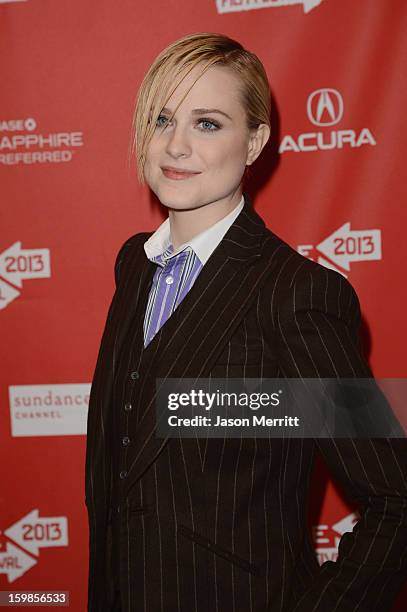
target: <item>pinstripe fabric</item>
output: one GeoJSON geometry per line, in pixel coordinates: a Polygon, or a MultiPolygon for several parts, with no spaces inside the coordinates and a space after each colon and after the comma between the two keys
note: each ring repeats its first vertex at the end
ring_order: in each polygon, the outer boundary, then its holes
{"type": "Polygon", "coordinates": [[[361,313],[355,292],[345,278],[304,258],[266,228],[246,197],[244,208],[205,265],[190,292],[145,348],[143,344],[143,318],[156,265],[146,260],[142,248],[148,234],[138,234],[125,243],[116,260],[117,289],[110,308],[95,371],[89,408],[86,468],[86,497],[90,528],[89,611],[110,611],[113,592],[111,559],[112,543],[117,538],[122,611],[190,611],[354,612],[391,610],[391,604],[407,573],[407,494],[405,440],[312,440],[268,439],[164,440],[155,437],[155,379],[171,377],[363,377],[372,375],[358,348],[357,333],[361,313]],[[361,508],[361,519],[353,532],[342,536],[337,563],[327,562],[319,569],[306,528],[306,505],[315,452],[320,452],[334,475],[361,508]],[[115,449],[111,436],[112,414],[116,414],[132,441],[126,448],[126,477],[120,480],[117,491],[113,468],[115,449]],[[130,341],[128,371],[137,370],[140,376],[113,392],[115,376],[123,365],[124,347],[130,341]],[[120,402],[126,396],[134,408],[127,413],[120,402]],[[118,498],[121,512],[115,515],[111,503],[118,498]]]}

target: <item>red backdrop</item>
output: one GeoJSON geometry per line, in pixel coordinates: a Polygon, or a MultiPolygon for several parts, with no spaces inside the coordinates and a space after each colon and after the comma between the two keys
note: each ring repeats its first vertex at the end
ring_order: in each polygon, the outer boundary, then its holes
{"type": "MultiPolygon", "coordinates": [[[[0,590],[70,590],[72,610],[86,609],[88,537],[83,484],[87,398],[101,334],[114,285],[113,264],[119,246],[131,234],[156,228],[164,216],[146,188],[141,188],[127,159],[132,110],[140,81],[157,53],[168,43],[190,32],[219,31],[236,39],[259,56],[267,70],[277,104],[273,140],[257,163],[248,190],[269,227],[302,253],[345,274],[356,289],[362,305],[364,348],[376,377],[405,377],[406,283],[398,282],[402,265],[402,228],[406,226],[404,171],[407,145],[402,136],[407,96],[405,75],[407,12],[405,0],[211,0],[99,1],[95,3],[76,0],[0,0],[0,62],[1,68],[0,157],[2,221],[0,240],[0,316],[2,320],[1,416],[0,590]]],[[[354,507],[342,498],[320,465],[314,489],[310,519],[320,560],[335,559],[338,537],[352,527],[354,507]]],[[[407,596],[404,592],[394,610],[406,609],[407,596]]]]}

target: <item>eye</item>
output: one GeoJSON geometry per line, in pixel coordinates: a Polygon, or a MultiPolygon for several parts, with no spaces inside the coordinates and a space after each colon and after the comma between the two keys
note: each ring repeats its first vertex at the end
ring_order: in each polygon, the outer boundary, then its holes
{"type": "MultiPolygon", "coordinates": [[[[220,124],[216,121],[209,119],[205,118],[201,118],[196,121],[197,126],[203,126],[198,128],[200,131],[207,132],[213,132],[217,131],[221,128],[220,124]]],[[[163,115],[159,115],[156,121],[156,127],[161,128],[165,127],[169,121],[168,117],[163,115]]]]}
{"type": "Polygon", "coordinates": [[[160,114],[156,121],[156,127],[163,127],[167,124],[165,122],[169,121],[168,120],[168,118],[160,114]],[[163,120],[165,121],[160,121],[163,120]]]}
{"type": "Polygon", "coordinates": [[[215,121],[209,119],[203,118],[202,118],[197,121],[198,124],[202,124],[203,126],[204,127],[198,129],[202,129],[202,131],[208,131],[206,132],[212,131],[216,131],[220,129],[220,125],[215,121]]]}

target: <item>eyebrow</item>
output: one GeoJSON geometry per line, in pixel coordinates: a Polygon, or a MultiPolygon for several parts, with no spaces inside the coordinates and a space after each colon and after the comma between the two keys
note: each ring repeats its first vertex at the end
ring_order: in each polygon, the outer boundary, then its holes
{"type": "MultiPolygon", "coordinates": [[[[223,111],[214,108],[210,109],[206,108],[198,108],[192,110],[192,114],[195,115],[207,114],[212,113],[217,113],[222,115],[226,117],[230,120],[232,121],[232,119],[228,114],[223,111]]],[[[171,110],[167,108],[163,108],[161,112],[165,112],[171,114],[173,114],[171,110]]]]}

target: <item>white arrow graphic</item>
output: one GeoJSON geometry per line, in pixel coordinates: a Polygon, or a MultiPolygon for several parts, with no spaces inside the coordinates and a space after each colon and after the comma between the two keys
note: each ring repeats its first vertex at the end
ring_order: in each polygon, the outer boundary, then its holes
{"type": "Polygon", "coordinates": [[[39,509],[35,509],[4,531],[5,535],[23,548],[35,555],[38,555],[39,548],[66,546],[68,545],[67,517],[39,517],[39,509]]]}
{"type": "Polygon", "coordinates": [[[20,292],[7,283],[0,279],[0,310],[6,308],[6,306],[20,295],[20,292]]]}
{"type": "Polygon", "coordinates": [[[0,574],[6,574],[8,578],[8,582],[11,583],[20,577],[37,563],[37,560],[29,556],[23,551],[19,549],[7,541],[7,552],[0,552],[0,574]]]}
{"type": "Polygon", "coordinates": [[[347,532],[352,532],[354,526],[358,519],[357,514],[351,513],[336,523],[332,525],[332,529],[341,535],[347,532]]]}
{"type": "Polygon", "coordinates": [[[231,2],[231,0],[216,0],[217,8],[218,13],[234,12],[257,9],[302,4],[304,8],[304,13],[307,13],[316,7],[320,5],[323,0],[263,0],[259,3],[258,0],[247,0],[239,3],[235,2],[231,2]]]}
{"type": "Polygon", "coordinates": [[[23,279],[49,278],[51,276],[50,269],[50,254],[49,249],[21,249],[21,242],[16,242],[0,254],[0,276],[2,276],[11,283],[21,288],[23,279]]]}
{"type": "MultiPolygon", "coordinates": [[[[340,541],[340,537],[334,537],[335,547],[325,547],[321,546],[316,548],[315,551],[318,556],[319,563],[321,564],[327,561],[335,561],[337,557],[338,550],[338,546],[340,541]]],[[[341,535],[347,532],[352,532],[353,528],[359,517],[356,513],[351,513],[336,523],[332,525],[332,530],[341,535]]]]}
{"type": "Polygon", "coordinates": [[[319,251],[345,270],[350,270],[350,262],[354,261],[377,260],[381,260],[381,231],[377,229],[363,230],[351,230],[350,226],[350,222],[347,222],[316,246],[319,251]]]}
{"type": "Polygon", "coordinates": [[[307,13],[311,11],[313,9],[321,4],[322,0],[304,0],[303,5],[304,3],[304,12],[307,13]]]}

